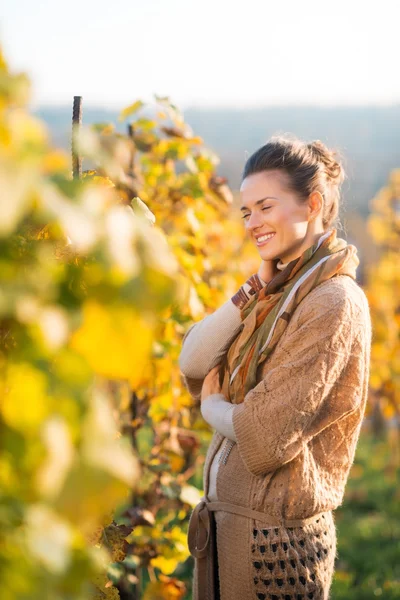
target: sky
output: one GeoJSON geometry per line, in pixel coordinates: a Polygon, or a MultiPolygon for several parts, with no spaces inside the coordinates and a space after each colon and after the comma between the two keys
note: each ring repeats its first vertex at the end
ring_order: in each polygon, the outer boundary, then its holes
{"type": "Polygon", "coordinates": [[[0,41],[11,69],[27,71],[33,84],[32,106],[71,105],[73,95],[82,95],[85,104],[119,110],[138,99],[151,102],[154,94],[166,96],[184,109],[192,106],[247,107],[274,105],[387,105],[400,103],[400,48],[398,30],[398,0],[338,0],[334,1],[312,0],[111,0],[2,0],[0,14],[0,41]]]}

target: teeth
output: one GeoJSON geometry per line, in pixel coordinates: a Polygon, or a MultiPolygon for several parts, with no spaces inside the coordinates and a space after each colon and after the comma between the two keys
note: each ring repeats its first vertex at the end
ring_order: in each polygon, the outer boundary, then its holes
{"type": "Polygon", "coordinates": [[[257,243],[262,242],[268,239],[269,239],[275,235],[276,234],[273,233],[269,234],[262,236],[257,239],[257,243]]]}

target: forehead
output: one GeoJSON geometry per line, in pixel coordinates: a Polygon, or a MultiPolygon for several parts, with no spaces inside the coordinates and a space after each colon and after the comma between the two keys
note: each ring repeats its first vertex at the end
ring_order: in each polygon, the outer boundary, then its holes
{"type": "Polygon", "coordinates": [[[277,170],[272,170],[270,171],[264,171],[247,176],[243,181],[241,185],[240,190],[243,199],[252,200],[256,201],[266,195],[278,196],[288,191],[288,178],[285,172],[277,170]]]}

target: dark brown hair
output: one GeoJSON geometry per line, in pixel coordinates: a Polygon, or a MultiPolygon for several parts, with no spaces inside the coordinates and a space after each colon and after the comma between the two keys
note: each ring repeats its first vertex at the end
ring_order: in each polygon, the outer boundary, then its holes
{"type": "Polygon", "coordinates": [[[318,191],[322,194],[324,201],[322,217],[324,229],[339,225],[338,220],[340,196],[340,188],[345,176],[342,164],[337,158],[337,152],[329,149],[319,140],[305,142],[295,138],[280,135],[273,137],[264,145],[257,150],[247,159],[242,176],[242,182],[248,175],[271,170],[279,170],[287,173],[288,186],[291,191],[295,192],[300,201],[305,201],[313,191],[318,191]]]}

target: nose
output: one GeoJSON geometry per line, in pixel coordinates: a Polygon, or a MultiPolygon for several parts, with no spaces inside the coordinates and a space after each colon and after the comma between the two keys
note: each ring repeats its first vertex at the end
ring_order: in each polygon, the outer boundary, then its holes
{"type": "Polygon", "coordinates": [[[249,232],[251,232],[259,227],[263,224],[262,217],[259,211],[253,211],[255,212],[251,213],[247,221],[246,225],[249,232]]]}

